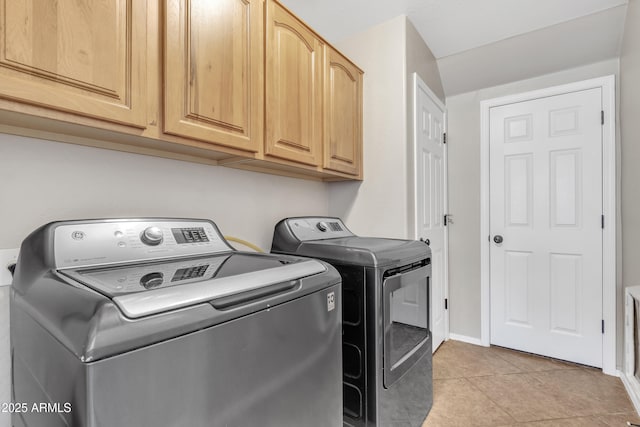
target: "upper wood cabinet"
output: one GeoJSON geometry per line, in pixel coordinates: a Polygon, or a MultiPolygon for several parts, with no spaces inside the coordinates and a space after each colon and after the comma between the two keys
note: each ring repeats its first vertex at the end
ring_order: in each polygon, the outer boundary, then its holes
{"type": "Polygon", "coordinates": [[[320,165],[323,127],[323,75],[325,55],[325,43],[299,20],[275,1],[269,1],[267,9],[266,56],[266,130],[265,155],[314,166],[320,165]]]}
{"type": "Polygon", "coordinates": [[[53,1],[31,0],[0,0],[0,97],[8,99],[143,128],[146,121],[146,58],[147,6],[145,1],[131,0],[63,0],[53,1]]]}
{"type": "Polygon", "coordinates": [[[324,168],[360,177],[362,170],[362,72],[346,58],[330,47],[327,50],[327,66],[325,90],[325,115],[324,168]]]}
{"type": "Polygon", "coordinates": [[[24,135],[45,135],[49,139],[248,169],[261,172],[323,180],[362,179],[362,72],[276,0],[0,0],[0,124],[24,135]]]}
{"type": "Polygon", "coordinates": [[[264,0],[169,0],[167,4],[165,14],[165,55],[164,132],[255,152],[259,151],[262,145],[264,116],[263,101],[264,92],[263,85],[263,36],[264,0]]]}

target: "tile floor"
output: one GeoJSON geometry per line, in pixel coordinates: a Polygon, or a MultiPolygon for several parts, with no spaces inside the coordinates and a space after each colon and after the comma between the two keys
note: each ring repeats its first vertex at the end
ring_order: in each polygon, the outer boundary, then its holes
{"type": "Polygon", "coordinates": [[[423,427],[505,426],[552,427],[624,427],[628,421],[640,424],[640,420],[633,407],[619,378],[604,375],[596,369],[545,358],[498,347],[487,348],[449,340],[443,344],[434,355],[433,364],[434,388],[434,405],[423,427]]]}

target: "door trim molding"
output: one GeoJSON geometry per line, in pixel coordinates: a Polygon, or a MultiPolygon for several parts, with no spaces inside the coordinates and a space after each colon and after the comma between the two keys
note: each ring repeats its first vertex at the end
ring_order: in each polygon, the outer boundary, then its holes
{"type": "MultiPolygon", "coordinates": [[[[412,163],[414,182],[417,175],[417,157],[415,154],[417,150],[416,114],[417,110],[417,93],[418,87],[424,90],[437,107],[443,111],[443,132],[447,133],[448,125],[447,121],[448,117],[447,110],[445,105],[420,77],[417,72],[413,72],[413,109],[412,113],[413,117],[412,141],[411,142],[412,146],[411,151],[413,159],[412,163]]],[[[444,298],[449,299],[449,276],[448,251],[449,247],[448,228],[445,226],[444,233],[443,251],[444,261],[444,298]]],[[[444,178],[444,213],[448,214],[448,148],[445,143],[443,148],[444,178]]],[[[450,335],[449,309],[444,310],[444,324],[445,322],[444,341],[448,340],[450,335]]],[[[414,202],[414,210],[413,239],[419,238],[418,231],[417,204],[414,202]]],[[[417,185],[414,184],[413,193],[414,200],[418,201],[417,189],[417,185]]]]}
{"type": "Polygon", "coordinates": [[[614,74],[602,77],[498,98],[485,100],[480,103],[481,127],[481,150],[480,154],[481,170],[480,190],[481,202],[480,223],[481,267],[481,342],[485,347],[490,345],[490,237],[489,144],[489,121],[491,108],[514,103],[596,88],[602,88],[602,104],[605,115],[604,124],[602,128],[603,144],[603,210],[606,220],[603,237],[603,318],[607,326],[603,335],[603,372],[610,375],[616,374],[616,215],[616,160],[615,145],[616,141],[615,80],[614,74]]]}

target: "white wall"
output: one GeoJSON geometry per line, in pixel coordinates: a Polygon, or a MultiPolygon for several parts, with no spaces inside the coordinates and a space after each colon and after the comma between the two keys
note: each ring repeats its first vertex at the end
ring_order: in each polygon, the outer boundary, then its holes
{"type": "Polygon", "coordinates": [[[59,219],[151,216],[208,218],[214,220],[224,234],[236,236],[254,243],[268,252],[275,223],[285,216],[328,213],[328,195],[325,183],[269,175],[173,160],[0,134],[0,195],[3,201],[0,211],[0,248],[15,248],[30,231],[47,222],[59,219]]]}
{"type": "Polygon", "coordinates": [[[413,194],[412,155],[413,125],[411,120],[413,72],[417,73],[443,101],[444,93],[435,57],[406,16],[402,15],[342,41],[336,45],[364,70],[364,98],[363,121],[364,157],[364,183],[332,183],[329,187],[329,210],[332,215],[342,217],[355,234],[385,237],[412,238],[414,206],[413,194]]]}
{"type": "MultiPolygon", "coordinates": [[[[269,251],[274,224],[283,217],[301,215],[326,215],[328,211],[328,192],[324,183],[275,176],[146,156],[0,134],[0,229],[0,249],[18,247],[25,236],[40,225],[59,219],[150,216],[208,218],[215,221],[223,233],[245,239],[269,251]]],[[[0,403],[10,401],[10,368],[8,330],[8,287],[0,287],[0,403]]],[[[9,426],[9,416],[0,413],[0,427],[9,426]]]]}
{"type": "Polygon", "coordinates": [[[443,84],[449,96],[523,80],[609,59],[618,55],[625,15],[626,5],[622,5],[521,34],[448,56],[443,57],[438,60],[443,79],[443,84]]]}
{"type": "Polygon", "coordinates": [[[360,183],[348,182],[331,183],[329,191],[329,213],[342,218],[355,234],[403,238],[407,235],[408,222],[406,213],[407,199],[406,171],[407,163],[406,149],[405,94],[404,78],[405,74],[405,39],[406,17],[400,16],[338,43],[337,47],[364,70],[363,111],[363,165],[364,181],[360,183]]]}
{"type": "Polygon", "coordinates": [[[624,232],[622,236],[622,281],[625,286],[640,286],[640,199],[637,185],[640,181],[640,169],[637,165],[640,161],[640,0],[629,0],[628,11],[620,63],[621,89],[621,107],[620,111],[621,119],[622,145],[622,224],[624,232]]]}
{"type": "MultiPolygon", "coordinates": [[[[0,283],[0,405],[11,402],[11,362],[9,346],[10,344],[9,319],[9,294],[10,288],[3,283],[0,283]]],[[[9,413],[0,413],[0,427],[11,427],[11,417],[9,413]]]]}
{"type": "Polygon", "coordinates": [[[618,74],[618,59],[612,59],[601,62],[539,77],[453,96],[447,98],[448,120],[449,211],[453,216],[454,221],[449,228],[449,240],[450,244],[449,259],[450,332],[473,338],[480,338],[480,178],[480,102],[484,100],[611,74],[618,74]]]}
{"type": "MultiPolygon", "coordinates": [[[[411,21],[407,18],[406,25],[406,58],[407,86],[407,93],[412,94],[412,75],[415,71],[427,85],[436,95],[442,102],[445,102],[445,95],[438,64],[435,57],[411,21]]],[[[413,102],[408,105],[413,107],[413,102]]],[[[411,107],[406,111],[411,112],[411,107]]]]}

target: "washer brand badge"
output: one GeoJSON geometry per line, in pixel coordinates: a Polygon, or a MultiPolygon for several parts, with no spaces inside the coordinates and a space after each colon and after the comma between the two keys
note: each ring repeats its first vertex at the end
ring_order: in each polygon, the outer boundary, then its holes
{"type": "Polygon", "coordinates": [[[327,311],[329,312],[335,309],[335,292],[331,292],[327,294],[327,311]]]}
{"type": "Polygon", "coordinates": [[[74,240],[83,240],[85,237],[86,236],[84,232],[80,231],[74,231],[71,236],[74,240]]]}

